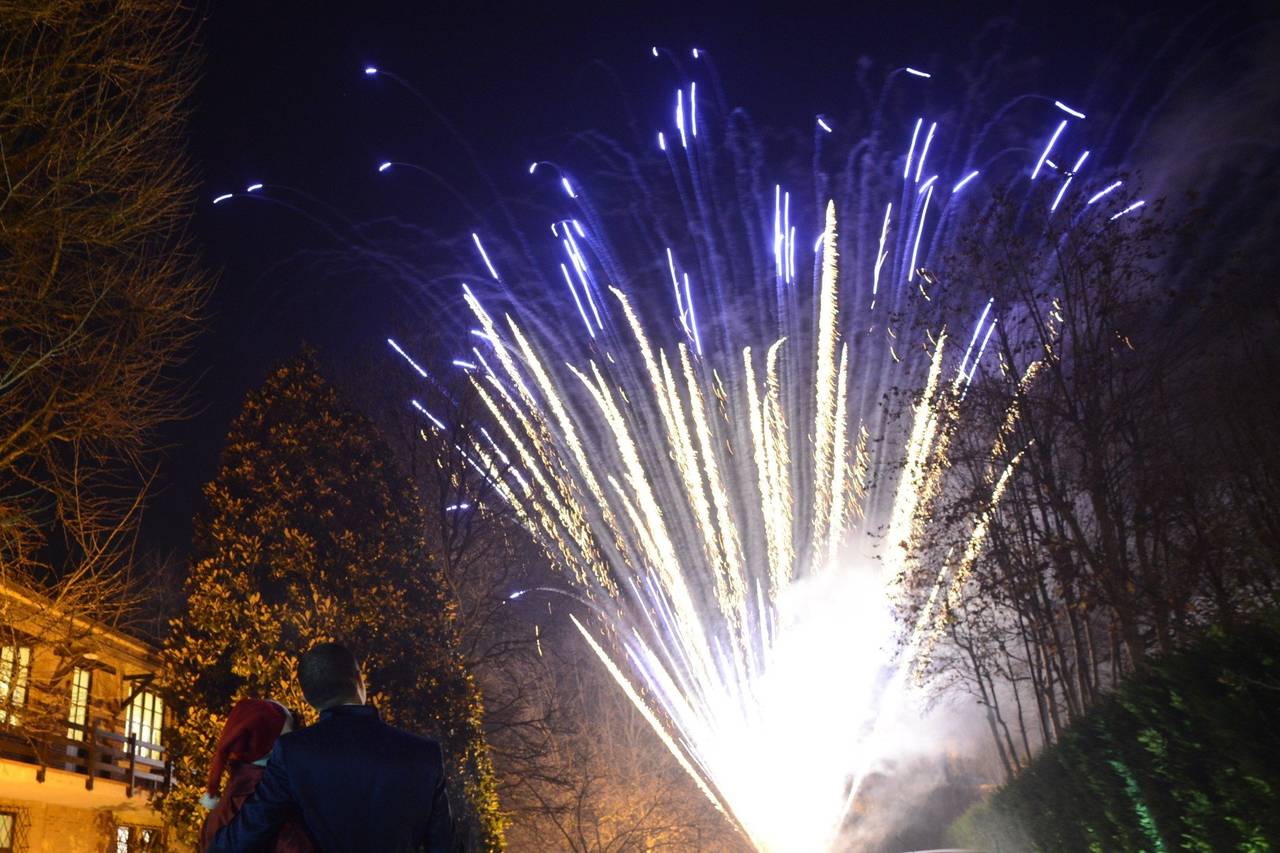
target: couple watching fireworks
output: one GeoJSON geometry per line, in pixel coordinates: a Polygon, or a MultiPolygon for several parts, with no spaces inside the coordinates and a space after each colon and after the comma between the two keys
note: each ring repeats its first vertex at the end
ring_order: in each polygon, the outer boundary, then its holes
{"type": "Polygon", "coordinates": [[[201,833],[201,848],[209,853],[260,851],[344,853],[362,851],[446,851],[452,849],[452,825],[439,744],[384,724],[373,706],[367,705],[364,679],[353,653],[338,643],[320,643],[306,652],[298,662],[297,678],[306,701],[319,713],[319,722],[304,728],[297,714],[272,700],[242,699],[232,709],[212,759],[203,805],[211,809],[201,833]],[[219,797],[224,770],[231,774],[219,797]]]}

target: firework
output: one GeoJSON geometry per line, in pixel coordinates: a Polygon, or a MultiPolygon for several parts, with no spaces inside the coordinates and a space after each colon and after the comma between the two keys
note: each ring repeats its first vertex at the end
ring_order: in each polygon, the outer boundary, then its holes
{"type": "MultiPolygon", "coordinates": [[[[948,437],[996,327],[999,309],[987,296],[963,353],[952,353],[944,330],[928,337],[917,330],[939,275],[929,262],[964,224],[965,189],[988,171],[947,143],[943,124],[923,116],[903,128],[905,149],[865,158],[873,179],[852,182],[881,197],[824,201],[808,243],[799,238],[791,193],[775,185],[771,216],[717,209],[712,125],[692,83],[675,94],[674,134],[658,132],[659,152],[668,162],[690,224],[688,245],[664,250],[661,287],[622,289],[623,269],[584,183],[543,160],[554,175],[574,213],[551,224],[552,237],[565,256],[559,267],[575,323],[534,322],[492,309],[488,295],[463,288],[480,343],[455,364],[467,370],[492,423],[458,447],[590,604],[591,620],[572,620],[590,648],[707,798],[760,850],[824,850],[833,846],[915,669],[938,639],[941,614],[981,550],[988,523],[1013,468],[990,471],[988,508],[976,517],[963,552],[934,568],[925,606],[903,633],[891,619],[894,584],[912,573],[926,514],[944,481],[948,437]],[[913,387],[916,401],[905,426],[888,422],[880,397],[893,382],[913,387]],[[666,292],[677,340],[655,344],[653,294],[666,292]],[[855,211],[868,204],[884,216],[852,214],[851,233],[841,233],[840,206],[855,211]],[[811,281],[796,247],[813,245],[811,281]]],[[[1030,198],[1081,213],[1121,185],[1117,180],[1101,191],[1081,171],[1089,152],[1074,157],[1072,170],[1058,170],[1051,158],[1086,115],[1043,98],[1048,133],[1019,168],[1030,198]]],[[[500,259],[471,233],[483,276],[498,295],[506,285],[500,259]]],[[[932,74],[905,67],[893,77],[926,86],[932,74]]],[[[832,122],[818,117],[821,145],[838,136],[832,122]]],[[[1013,410],[991,458],[1002,458],[1013,410]]],[[[417,371],[423,369],[395,343],[391,346],[417,371]]],[[[1022,382],[1034,380],[1035,364],[1025,367],[1022,382]]],[[[1111,219],[1139,209],[1129,201],[1111,219]]]]}

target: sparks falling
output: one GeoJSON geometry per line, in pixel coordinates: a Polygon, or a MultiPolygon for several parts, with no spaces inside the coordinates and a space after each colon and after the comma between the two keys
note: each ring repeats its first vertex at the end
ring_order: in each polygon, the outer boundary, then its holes
{"type": "MultiPolygon", "coordinates": [[[[552,280],[571,291],[573,322],[523,324],[519,312],[498,312],[469,286],[462,289],[474,324],[464,367],[490,422],[461,451],[575,587],[591,613],[572,622],[601,663],[702,792],[760,851],[822,851],[836,847],[864,779],[881,756],[881,735],[941,632],[943,611],[982,550],[988,522],[1016,462],[990,472],[987,509],[976,517],[964,552],[932,568],[926,605],[904,630],[893,621],[894,584],[922,569],[914,562],[931,502],[943,486],[949,437],[996,327],[999,309],[985,294],[972,299],[984,308],[961,359],[942,327],[916,341],[900,317],[920,315],[938,278],[930,259],[959,227],[980,171],[948,156],[946,127],[922,117],[895,130],[907,145],[885,157],[876,185],[890,191],[867,202],[876,212],[841,235],[836,200],[826,200],[805,238],[797,201],[779,184],[760,205],[772,209],[772,234],[742,250],[744,269],[769,271],[764,319],[742,324],[726,294],[733,286],[713,251],[687,266],[699,247],[668,247],[658,266],[678,341],[652,333],[653,295],[619,287],[616,260],[590,207],[590,184],[557,175],[569,213],[550,229],[569,258],[552,280]],[[916,402],[905,425],[887,426],[880,398],[892,380],[912,387],[916,402]],[[795,247],[812,247],[811,281],[795,247]]],[[[1050,131],[1017,177],[1049,207],[1072,206],[1077,215],[1120,184],[1098,192],[1085,175],[1060,174],[1049,159],[1056,144],[1077,144],[1072,123],[1086,115],[1056,102],[1043,116],[1050,131]]],[[[681,141],[677,151],[659,130],[659,154],[696,193],[702,234],[718,213],[703,206],[701,148],[714,145],[712,121],[692,84],[677,91],[667,133],[681,141]]],[[[473,244],[494,286],[506,286],[476,233],[473,244]]],[[[906,68],[917,86],[932,75],[906,68]]],[[[1025,367],[1022,382],[1034,381],[1035,363],[1025,367]]],[[[1132,200],[1115,217],[1140,209],[1132,200]]],[[[397,344],[398,356],[422,370],[397,344]]]]}
{"type": "MultiPolygon", "coordinates": [[[[942,442],[960,384],[939,383],[946,336],[939,338],[904,453],[907,464],[890,509],[888,571],[871,572],[847,546],[865,515],[862,500],[868,485],[868,430],[849,410],[849,346],[841,340],[835,205],[827,205],[815,333],[810,346],[779,337],[760,352],[745,346],[724,374],[697,360],[689,344],[655,349],[627,294],[612,290],[642,381],[633,385],[625,374],[596,359],[558,372],[514,319],[496,320],[470,292],[466,299],[493,346],[501,370],[475,380],[478,393],[513,448],[524,485],[494,478],[499,493],[605,616],[606,639],[575,618],[574,623],[593,651],[705,795],[761,850],[823,850],[833,844],[862,777],[872,767],[879,705],[903,684],[884,647],[894,632],[886,614],[886,581],[906,569],[922,509],[935,491],[945,458],[942,442]],[[789,362],[809,374],[810,399],[792,406],[782,386],[789,362]],[[583,436],[598,436],[588,452],[583,436]]],[[[922,615],[907,644],[913,653],[932,639],[933,613],[922,615]]],[[[966,561],[980,550],[983,527],[977,526],[966,561]]],[[[472,450],[488,466],[496,462],[479,442],[472,450]]],[[[946,597],[945,569],[935,590],[946,597]]]]}

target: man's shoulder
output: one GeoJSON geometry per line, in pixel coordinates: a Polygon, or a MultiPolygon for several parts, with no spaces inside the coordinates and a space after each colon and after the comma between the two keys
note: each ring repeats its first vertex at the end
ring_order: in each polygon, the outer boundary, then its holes
{"type": "Polygon", "coordinates": [[[395,740],[408,750],[413,750],[436,759],[440,760],[442,753],[440,745],[437,741],[387,723],[381,720],[377,720],[378,726],[390,738],[395,740]]]}
{"type": "Polygon", "coordinates": [[[281,736],[277,743],[283,753],[299,749],[326,748],[334,741],[349,743],[353,741],[378,741],[400,752],[442,762],[442,749],[437,741],[389,724],[373,714],[350,715],[344,714],[332,714],[323,718],[315,724],[281,736]]]}

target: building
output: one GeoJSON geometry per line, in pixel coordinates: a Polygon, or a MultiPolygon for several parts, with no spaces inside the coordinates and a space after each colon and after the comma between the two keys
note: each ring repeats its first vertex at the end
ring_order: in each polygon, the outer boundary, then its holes
{"type": "Polygon", "coordinates": [[[165,707],[154,680],[158,669],[158,656],[153,646],[79,614],[96,612],[84,602],[58,602],[24,587],[0,582],[0,852],[61,853],[129,853],[172,849],[152,798],[170,783],[171,773],[164,746],[165,707]]]}

